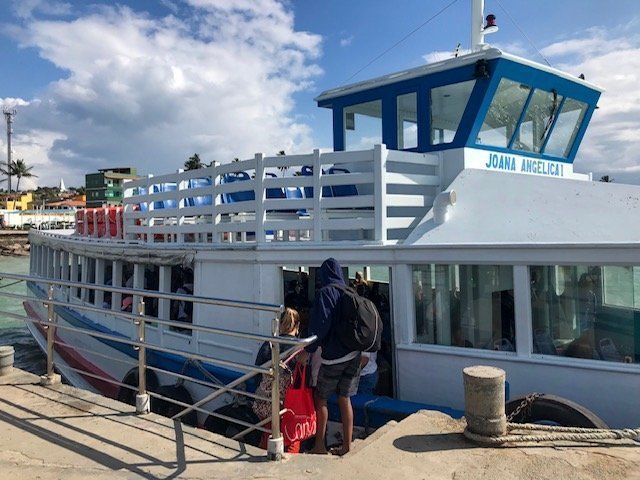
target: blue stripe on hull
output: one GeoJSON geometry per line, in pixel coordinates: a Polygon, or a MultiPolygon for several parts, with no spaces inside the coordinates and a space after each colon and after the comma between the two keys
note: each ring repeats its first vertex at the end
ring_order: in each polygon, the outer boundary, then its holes
{"type": "MultiPolygon", "coordinates": [[[[178,355],[153,350],[153,347],[147,347],[147,365],[167,371],[183,374],[199,380],[211,381],[200,370],[191,363],[185,368],[186,359],[178,355]]],[[[128,339],[123,335],[105,327],[69,307],[55,306],[55,311],[65,322],[74,327],[88,330],[128,339]]],[[[202,367],[211,375],[226,384],[240,377],[242,373],[202,362],[202,367]]],[[[131,346],[112,340],[94,337],[97,341],[130,357],[137,361],[137,353],[131,346]]],[[[44,291],[30,281],[28,287],[40,299],[47,299],[44,291]]],[[[247,387],[250,391],[254,391],[256,386],[254,382],[249,381],[247,387]]],[[[190,354],[185,351],[185,355],[190,354]]]]}

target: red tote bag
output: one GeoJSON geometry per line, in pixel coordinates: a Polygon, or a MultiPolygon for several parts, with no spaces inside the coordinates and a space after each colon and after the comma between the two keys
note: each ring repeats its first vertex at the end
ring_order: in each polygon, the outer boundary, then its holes
{"type": "Polygon", "coordinates": [[[316,415],[313,397],[313,389],[306,384],[306,365],[302,365],[298,363],[295,368],[293,375],[293,380],[291,386],[287,389],[284,399],[284,406],[285,412],[282,416],[281,421],[281,429],[285,446],[297,441],[302,441],[314,436],[316,432],[316,415]]]}

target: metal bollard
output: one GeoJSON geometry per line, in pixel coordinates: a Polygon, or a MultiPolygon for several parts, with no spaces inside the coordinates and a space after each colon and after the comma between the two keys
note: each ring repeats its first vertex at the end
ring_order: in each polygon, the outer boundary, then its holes
{"type": "Polygon", "coordinates": [[[0,376],[8,375],[13,372],[14,359],[14,355],[15,351],[13,346],[0,346],[0,376]]]}
{"type": "Polygon", "coordinates": [[[504,370],[495,367],[485,366],[471,366],[463,369],[465,404],[465,416],[468,429],[474,433],[485,436],[500,436],[506,434],[505,395],[505,381],[506,375],[504,370]]]}

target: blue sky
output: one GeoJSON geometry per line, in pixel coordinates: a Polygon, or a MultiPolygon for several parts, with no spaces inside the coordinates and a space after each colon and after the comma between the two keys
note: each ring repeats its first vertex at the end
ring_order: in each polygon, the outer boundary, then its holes
{"type": "MultiPolygon", "coordinates": [[[[22,182],[21,187],[58,184],[61,176],[67,185],[83,185],[85,174],[109,166],[136,166],[141,173],[161,174],[180,168],[188,156],[197,151],[205,162],[248,158],[258,151],[269,155],[283,149],[289,153],[309,152],[314,148],[331,148],[330,112],[318,109],[312,99],[325,89],[420,65],[451,54],[458,43],[468,49],[470,0],[289,0],[123,0],[118,2],[94,0],[3,0],[0,9],[0,104],[17,108],[13,135],[14,158],[24,158],[39,178],[22,182]],[[372,63],[370,62],[415,30],[413,34],[372,63]],[[427,21],[445,8],[437,18],[427,21]]],[[[486,38],[489,43],[508,52],[578,74],[606,89],[575,164],[576,171],[612,176],[617,182],[640,183],[640,33],[640,1],[618,0],[606,3],[596,0],[485,0],[485,13],[495,13],[501,31],[486,38]]],[[[0,159],[6,159],[5,128],[0,129],[0,159]]]]}

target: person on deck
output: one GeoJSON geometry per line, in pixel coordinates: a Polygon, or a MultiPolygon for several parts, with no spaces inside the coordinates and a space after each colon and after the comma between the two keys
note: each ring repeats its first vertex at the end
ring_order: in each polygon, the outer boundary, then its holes
{"type": "Polygon", "coordinates": [[[317,335],[318,340],[305,349],[312,354],[320,345],[322,349],[321,362],[315,393],[315,402],[317,421],[315,443],[310,453],[327,454],[325,439],[328,417],[327,399],[335,392],[337,395],[343,430],[343,445],[330,453],[344,456],[350,449],[353,431],[353,412],[350,397],[356,394],[360,375],[360,351],[352,351],[343,345],[336,334],[333,325],[340,320],[337,306],[343,291],[331,284],[345,285],[340,264],[333,258],[329,258],[321,264],[320,273],[321,287],[316,293],[309,331],[309,335],[317,335]]]}
{"type": "MultiPolygon", "coordinates": [[[[289,337],[297,337],[299,333],[300,322],[299,313],[294,309],[287,307],[280,317],[279,332],[280,336],[289,337]]],[[[261,366],[272,359],[271,342],[265,341],[261,346],[257,354],[254,365],[261,366]]],[[[300,453],[300,441],[295,441],[285,446],[285,452],[290,453],[300,453]]],[[[269,434],[265,432],[262,437],[260,447],[266,449],[268,442],[269,434]]],[[[281,403],[284,399],[288,386],[282,383],[280,393],[281,403]]],[[[295,367],[296,357],[289,361],[287,366],[291,370],[295,367]]],[[[267,418],[260,415],[260,412],[265,409],[256,408],[254,411],[260,420],[267,418]]],[[[281,345],[285,351],[292,348],[289,346],[281,345]]],[[[269,394],[272,392],[268,391],[263,393],[269,394]]],[[[262,402],[266,402],[257,400],[255,402],[262,402]]]]}

